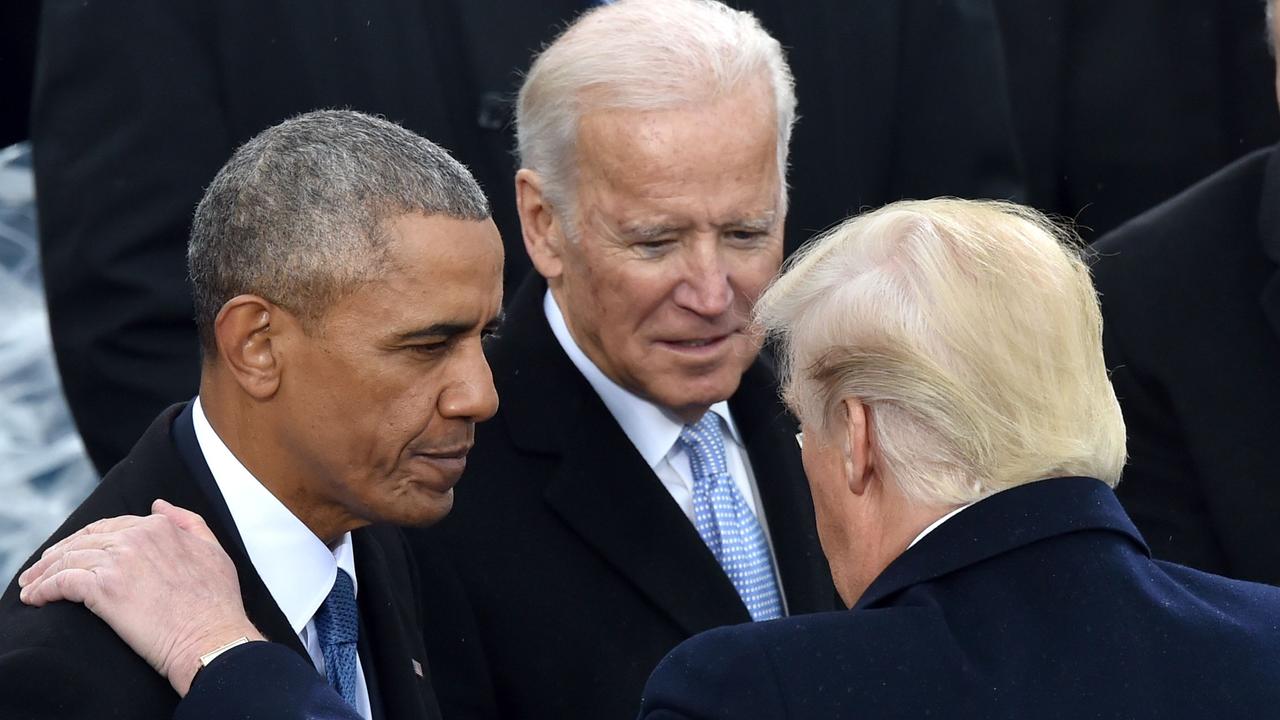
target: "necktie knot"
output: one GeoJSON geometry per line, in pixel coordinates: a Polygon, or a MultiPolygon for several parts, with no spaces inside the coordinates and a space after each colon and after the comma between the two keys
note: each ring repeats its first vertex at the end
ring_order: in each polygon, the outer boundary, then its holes
{"type": "Polygon", "coordinates": [[[325,663],[325,673],[329,682],[352,707],[356,707],[357,644],[359,631],[358,610],[352,578],[343,569],[338,569],[332,589],[314,616],[315,625],[325,663]]]}
{"type": "Polygon", "coordinates": [[[724,443],[721,431],[719,416],[711,411],[707,411],[700,420],[692,424],[687,424],[681,429],[679,441],[689,457],[694,478],[718,478],[728,473],[724,443]]]}

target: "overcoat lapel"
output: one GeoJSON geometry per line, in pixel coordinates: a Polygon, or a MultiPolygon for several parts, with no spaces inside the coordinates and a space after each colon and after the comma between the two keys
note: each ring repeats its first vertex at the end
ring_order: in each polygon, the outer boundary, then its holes
{"type": "Polygon", "coordinates": [[[545,497],[551,508],[622,575],[689,634],[726,624],[750,621],[750,617],[734,588],[694,528],[594,393],[580,395],[576,424],[567,429],[559,474],[547,486],[545,497]]]}
{"type": "Polygon", "coordinates": [[[726,624],[750,621],[750,616],[733,587],[691,524],[618,425],[596,393],[558,345],[542,310],[546,281],[532,272],[515,295],[505,326],[522,337],[506,347],[520,347],[519,358],[497,353],[490,357],[495,375],[513,379],[501,389],[504,414],[513,442],[523,450],[557,457],[557,469],[544,490],[544,499],[557,516],[687,634],[726,624]],[[522,372],[537,382],[516,382],[522,372]]]}
{"type": "Polygon", "coordinates": [[[1103,530],[1125,535],[1149,557],[1150,552],[1139,532],[1125,513],[1112,490],[1099,480],[1082,477],[1059,477],[1029,483],[997,493],[964,510],[937,528],[897,558],[875,579],[855,605],[854,609],[871,608],[906,588],[950,573],[1044,539],[1073,532],[1103,530]]]}

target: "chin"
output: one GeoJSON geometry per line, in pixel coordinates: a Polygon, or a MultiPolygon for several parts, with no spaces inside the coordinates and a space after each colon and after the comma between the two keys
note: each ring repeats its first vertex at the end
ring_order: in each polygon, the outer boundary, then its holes
{"type": "Polygon", "coordinates": [[[432,525],[443,519],[452,509],[454,498],[453,490],[442,495],[433,491],[418,493],[418,496],[409,498],[401,497],[394,499],[375,522],[405,527],[424,527],[432,525]]]}

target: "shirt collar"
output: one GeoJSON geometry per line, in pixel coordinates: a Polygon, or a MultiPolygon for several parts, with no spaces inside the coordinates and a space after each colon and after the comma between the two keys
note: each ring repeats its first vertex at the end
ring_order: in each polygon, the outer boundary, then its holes
{"type": "MultiPolygon", "coordinates": [[[[625,389],[604,374],[580,348],[571,335],[557,302],[549,289],[544,296],[544,313],[555,337],[575,366],[593,388],[629,439],[652,469],[656,467],[670,452],[678,439],[684,423],[659,406],[625,389]]],[[[720,401],[708,408],[723,419],[733,441],[741,448],[743,442],[730,414],[727,401],[720,401]]]]}
{"type": "Polygon", "coordinates": [[[331,550],[244,467],[212,428],[197,396],[193,409],[193,420],[198,444],[234,522],[253,566],[295,632],[299,633],[312,618],[332,588],[338,567],[347,572],[357,586],[351,534],[346,532],[331,550]]]}
{"type": "Polygon", "coordinates": [[[948,520],[963,510],[975,504],[971,502],[956,508],[937,519],[918,534],[914,540],[908,545],[908,549],[916,544],[928,534],[948,520]]]}

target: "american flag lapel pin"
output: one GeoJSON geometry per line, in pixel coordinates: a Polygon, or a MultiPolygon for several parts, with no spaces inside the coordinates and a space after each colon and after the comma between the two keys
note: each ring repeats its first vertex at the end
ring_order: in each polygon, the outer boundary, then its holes
{"type": "Polygon", "coordinates": [[[419,678],[423,677],[423,668],[421,663],[417,660],[411,658],[412,667],[415,674],[419,678]]]}

